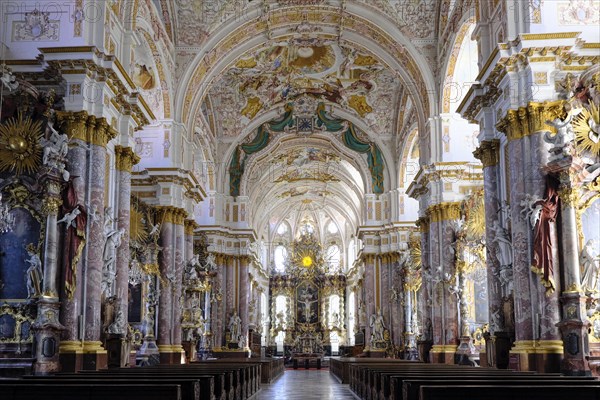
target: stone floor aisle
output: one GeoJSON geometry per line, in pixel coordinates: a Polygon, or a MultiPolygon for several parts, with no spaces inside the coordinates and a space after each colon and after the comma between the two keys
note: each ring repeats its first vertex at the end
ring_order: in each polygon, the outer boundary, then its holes
{"type": "Polygon", "coordinates": [[[276,381],[270,385],[261,384],[261,390],[249,400],[339,400],[356,399],[347,385],[343,385],[333,378],[327,370],[288,370],[276,381]]]}

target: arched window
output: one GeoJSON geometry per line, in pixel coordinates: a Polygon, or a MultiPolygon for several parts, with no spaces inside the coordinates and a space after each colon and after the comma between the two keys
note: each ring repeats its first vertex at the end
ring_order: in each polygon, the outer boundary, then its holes
{"type": "Polygon", "coordinates": [[[331,273],[340,272],[340,264],[341,256],[339,246],[335,245],[328,246],[326,258],[329,265],[329,270],[331,273]]]}
{"type": "Polygon", "coordinates": [[[288,227],[286,223],[284,222],[282,222],[277,229],[277,234],[279,235],[283,235],[287,233],[288,229],[288,227]]]}
{"type": "Polygon", "coordinates": [[[284,273],[285,271],[285,264],[287,257],[287,249],[283,246],[280,245],[275,248],[274,255],[274,257],[275,271],[279,273],[284,273]]]}
{"type": "Polygon", "coordinates": [[[327,228],[328,233],[330,234],[334,234],[338,233],[339,230],[335,222],[331,221],[328,225],[327,228]]]}
{"type": "Polygon", "coordinates": [[[350,241],[348,252],[348,266],[350,267],[354,262],[356,258],[356,242],[354,238],[350,241]]]}
{"type": "Polygon", "coordinates": [[[352,346],[355,345],[355,339],[354,335],[355,325],[355,317],[354,313],[355,307],[355,296],[354,292],[350,292],[348,299],[348,328],[347,333],[348,341],[348,345],[352,346]]]}
{"type": "Polygon", "coordinates": [[[307,222],[303,224],[300,229],[300,233],[303,235],[312,234],[314,233],[314,227],[311,223],[307,222]]]}

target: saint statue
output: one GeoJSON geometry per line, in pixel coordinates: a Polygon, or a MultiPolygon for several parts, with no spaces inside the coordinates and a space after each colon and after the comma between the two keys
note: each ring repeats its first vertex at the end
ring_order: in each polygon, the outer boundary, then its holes
{"type": "Polygon", "coordinates": [[[41,294],[42,268],[42,262],[33,245],[29,244],[26,248],[29,257],[26,261],[29,265],[26,274],[27,282],[28,298],[32,298],[39,297],[41,294]]]}
{"type": "Polygon", "coordinates": [[[372,328],[372,340],[376,342],[384,341],[384,333],[385,327],[384,318],[382,314],[381,309],[379,309],[377,315],[371,315],[370,327],[372,328]]]}
{"type": "Polygon", "coordinates": [[[106,297],[113,295],[113,287],[112,289],[116,275],[116,266],[117,250],[121,243],[121,239],[125,232],[124,227],[118,230],[114,230],[107,235],[106,241],[103,254],[104,268],[104,274],[102,284],[102,290],[106,297]]]}
{"type": "Polygon", "coordinates": [[[230,342],[236,342],[238,341],[241,334],[241,320],[237,313],[237,311],[234,311],[234,314],[230,317],[229,326],[230,333],[231,335],[230,342]]]}
{"type": "Polygon", "coordinates": [[[493,224],[492,228],[495,233],[495,236],[492,242],[496,243],[496,256],[501,266],[507,266],[512,265],[513,261],[512,247],[512,243],[509,237],[507,230],[499,224],[498,220],[495,220],[493,224]]]}
{"type": "Polygon", "coordinates": [[[592,240],[588,240],[580,254],[580,266],[583,271],[581,285],[585,292],[593,293],[598,292],[598,286],[600,263],[600,258],[594,248],[595,242],[592,238],[592,240]]]}
{"type": "Polygon", "coordinates": [[[120,310],[116,313],[114,321],[108,326],[107,331],[110,334],[125,334],[125,329],[126,325],[125,318],[123,313],[124,312],[120,310]]]}

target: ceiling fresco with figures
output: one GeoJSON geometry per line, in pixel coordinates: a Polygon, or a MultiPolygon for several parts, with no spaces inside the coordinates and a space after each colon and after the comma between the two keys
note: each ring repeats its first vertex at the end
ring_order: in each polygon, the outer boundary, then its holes
{"type": "Polygon", "coordinates": [[[237,136],[248,123],[263,112],[269,110],[283,102],[295,101],[302,97],[297,106],[306,108],[312,102],[321,101],[343,107],[359,118],[363,119],[375,133],[392,135],[394,124],[394,107],[400,82],[395,73],[370,54],[344,43],[340,45],[337,41],[303,36],[279,40],[271,46],[264,47],[240,58],[213,84],[206,101],[211,103],[203,106],[204,116],[219,136],[237,136]]]}

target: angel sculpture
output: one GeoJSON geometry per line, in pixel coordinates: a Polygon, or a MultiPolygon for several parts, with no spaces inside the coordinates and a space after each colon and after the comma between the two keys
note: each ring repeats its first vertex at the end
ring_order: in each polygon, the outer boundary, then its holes
{"type": "Polygon", "coordinates": [[[540,203],[541,199],[537,199],[533,196],[527,193],[522,201],[521,199],[520,206],[524,208],[521,210],[521,214],[528,220],[532,228],[535,227],[540,217],[542,209],[542,205],[540,203]]]}
{"type": "Polygon", "coordinates": [[[72,227],[76,228],[75,218],[76,219],[81,213],[81,209],[80,211],[79,206],[77,206],[70,212],[65,214],[62,219],[58,220],[56,224],[59,224],[64,222],[67,229],[72,226],[72,227]]]}

